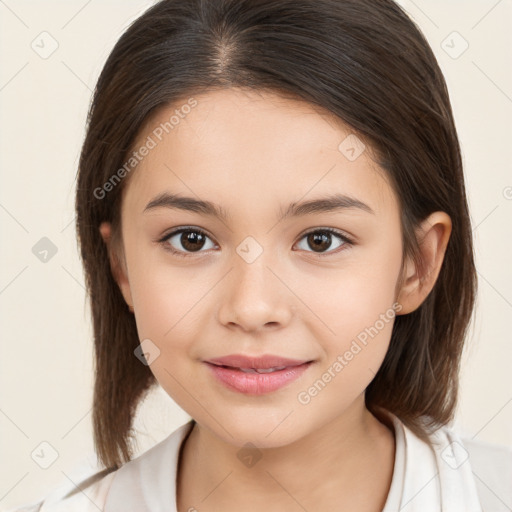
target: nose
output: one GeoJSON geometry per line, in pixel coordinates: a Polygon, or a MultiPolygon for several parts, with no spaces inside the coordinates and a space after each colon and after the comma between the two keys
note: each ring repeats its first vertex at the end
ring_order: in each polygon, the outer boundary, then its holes
{"type": "Polygon", "coordinates": [[[255,261],[250,264],[236,254],[234,258],[234,266],[224,280],[220,306],[218,311],[219,321],[228,328],[246,331],[253,331],[282,328],[289,323],[293,313],[293,294],[284,283],[286,279],[279,275],[279,269],[266,258],[264,253],[255,261]]]}

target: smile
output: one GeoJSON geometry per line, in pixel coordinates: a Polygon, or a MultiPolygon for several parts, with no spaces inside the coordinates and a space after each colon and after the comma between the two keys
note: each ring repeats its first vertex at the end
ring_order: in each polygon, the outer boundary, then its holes
{"type": "Polygon", "coordinates": [[[258,395],[264,394],[279,390],[300,377],[307,371],[312,362],[310,361],[299,365],[264,368],[250,368],[234,367],[205,362],[216,380],[231,390],[245,394],[258,395]]]}

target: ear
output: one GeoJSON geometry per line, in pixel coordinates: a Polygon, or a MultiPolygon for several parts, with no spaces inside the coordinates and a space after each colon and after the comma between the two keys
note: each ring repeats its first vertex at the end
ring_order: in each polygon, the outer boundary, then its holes
{"type": "Polygon", "coordinates": [[[118,285],[125,300],[129,308],[133,313],[133,304],[130,286],[127,274],[125,261],[118,256],[119,248],[115,247],[112,240],[112,228],[110,222],[102,222],[99,228],[101,236],[107,247],[107,251],[109,256],[110,265],[113,276],[118,285]]]}
{"type": "Polygon", "coordinates": [[[402,306],[399,314],[407,314],[417,309],[427,297],[434,286],[441,268],[452,228],[450,216],[444,212],[439,211],[433,213],[423,221],[417,231],[417,236],[420,249],[421,258],[423,262],[421,268],[417,268],[412,259],[408,258],[404,267],[403,285],[400,289],[397,300],[402,306]]]}

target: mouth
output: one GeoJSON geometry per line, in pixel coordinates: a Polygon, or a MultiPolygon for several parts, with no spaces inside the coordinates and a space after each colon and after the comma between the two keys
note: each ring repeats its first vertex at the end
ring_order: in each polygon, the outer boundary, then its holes
{"type": "Polygon", "coordinates": [[[241,367],[215,363],[207,361],[205,363],[217,381],[232,391],[252,395],[260,395],[270,393],[283,388],[303,375],[314,362],[310,361],[300,362],[290,365],[286,365],[266,367],[241,367]]]}
{"type": "Polygon", "coordinates": [[[245,373],[257,373],[261,374],[272,373],[274,372],[283,370],[287,368],[292,368],[291,366],[289,367],[285,366],[270,368],[243,368],[235,367],[224,365],[216,365],[214,366],[219,366],[223,368],[235,370],[238,370],[245,373]]]}
{"type": "Polygon", "coordinates": [[[293,359],[270,354],[266,355],[255,356],[239,354],[234,354],[230,355],[211,359],[205,361],[214,365],[250,371],[252,370],[260,372],[273,371],[281,370],[285,368],[298,366],[312,361],[311,360],[301,359],[293,359]]]}

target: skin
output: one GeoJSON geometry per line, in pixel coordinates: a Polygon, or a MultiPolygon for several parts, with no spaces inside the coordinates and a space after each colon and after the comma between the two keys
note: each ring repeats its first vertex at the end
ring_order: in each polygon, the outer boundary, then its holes
{"type": "MultiPolygon", "coordinates": [[[[111,226],[104,222],[99,229],[110,250],[112,270],[128,305],[134,308],[140,340],[150,339],[161,352],[149,367],[162,387],[198,423],[184,444],[179,463],[177,495],[178,510],[310,511],[323,510],[378,512],[384,506],[392,478],[395,445],[392,427],[366,410],[363,393],[380,366],[388,348],[393,322],[389,321],[308,404],[299,403],[297,395],[312,386],[360,334],[398,301],[401,315],[413,311],[423,302],[435,283],[451,231],[449,215],[435,211],[417,230],[426,267],[420,272],[409,259],[402,263],[400,214],[397,199],[382,170],[377,167],[368,148],[352,162],[337,147],[353,130],[334,117],[312,105],[271,94],[230,88],[197,96],[198,105],[141,161],[127,182],[121,207],[122,241],[117,245],[111,242],[111,226]],[[247,395],[230,390],[214,379],[202,360],[236,353],[271,354],[314,362],[304,375],[277,391],[263,395],[247,395]],[[369,205],[374,213],[352,208],[278,220],[278,213],[292,203],[334,193],[344,193],[369,205]],[[218,203],[229,216],[224,221],[201,213],[161,207],[144,211],[147,204],[164,191],[218,203]],[[183,225],[201,229],[208,237],[197,253],[180,244],[181,234],[161,243],[162,236],[183,225]],[[321,252],[315,252],[304,233],[329,226],[352,238],[352,245],[333,235],[321,252]],[[264,251],[250,264],[235,249],[250,235],[264,251]],[[259,449],[260,460],[251,468],[242,464],[236,454],[249,441],[259,449]],[[164,248],[167,243],[187,256],[177,257],[164,248]],[[402,288],[397,289],[401,270],[404,278],[402,288]]],[[[142,128],[136,147],[176,110],[176,105],[157,112],[142,128]]]]}

